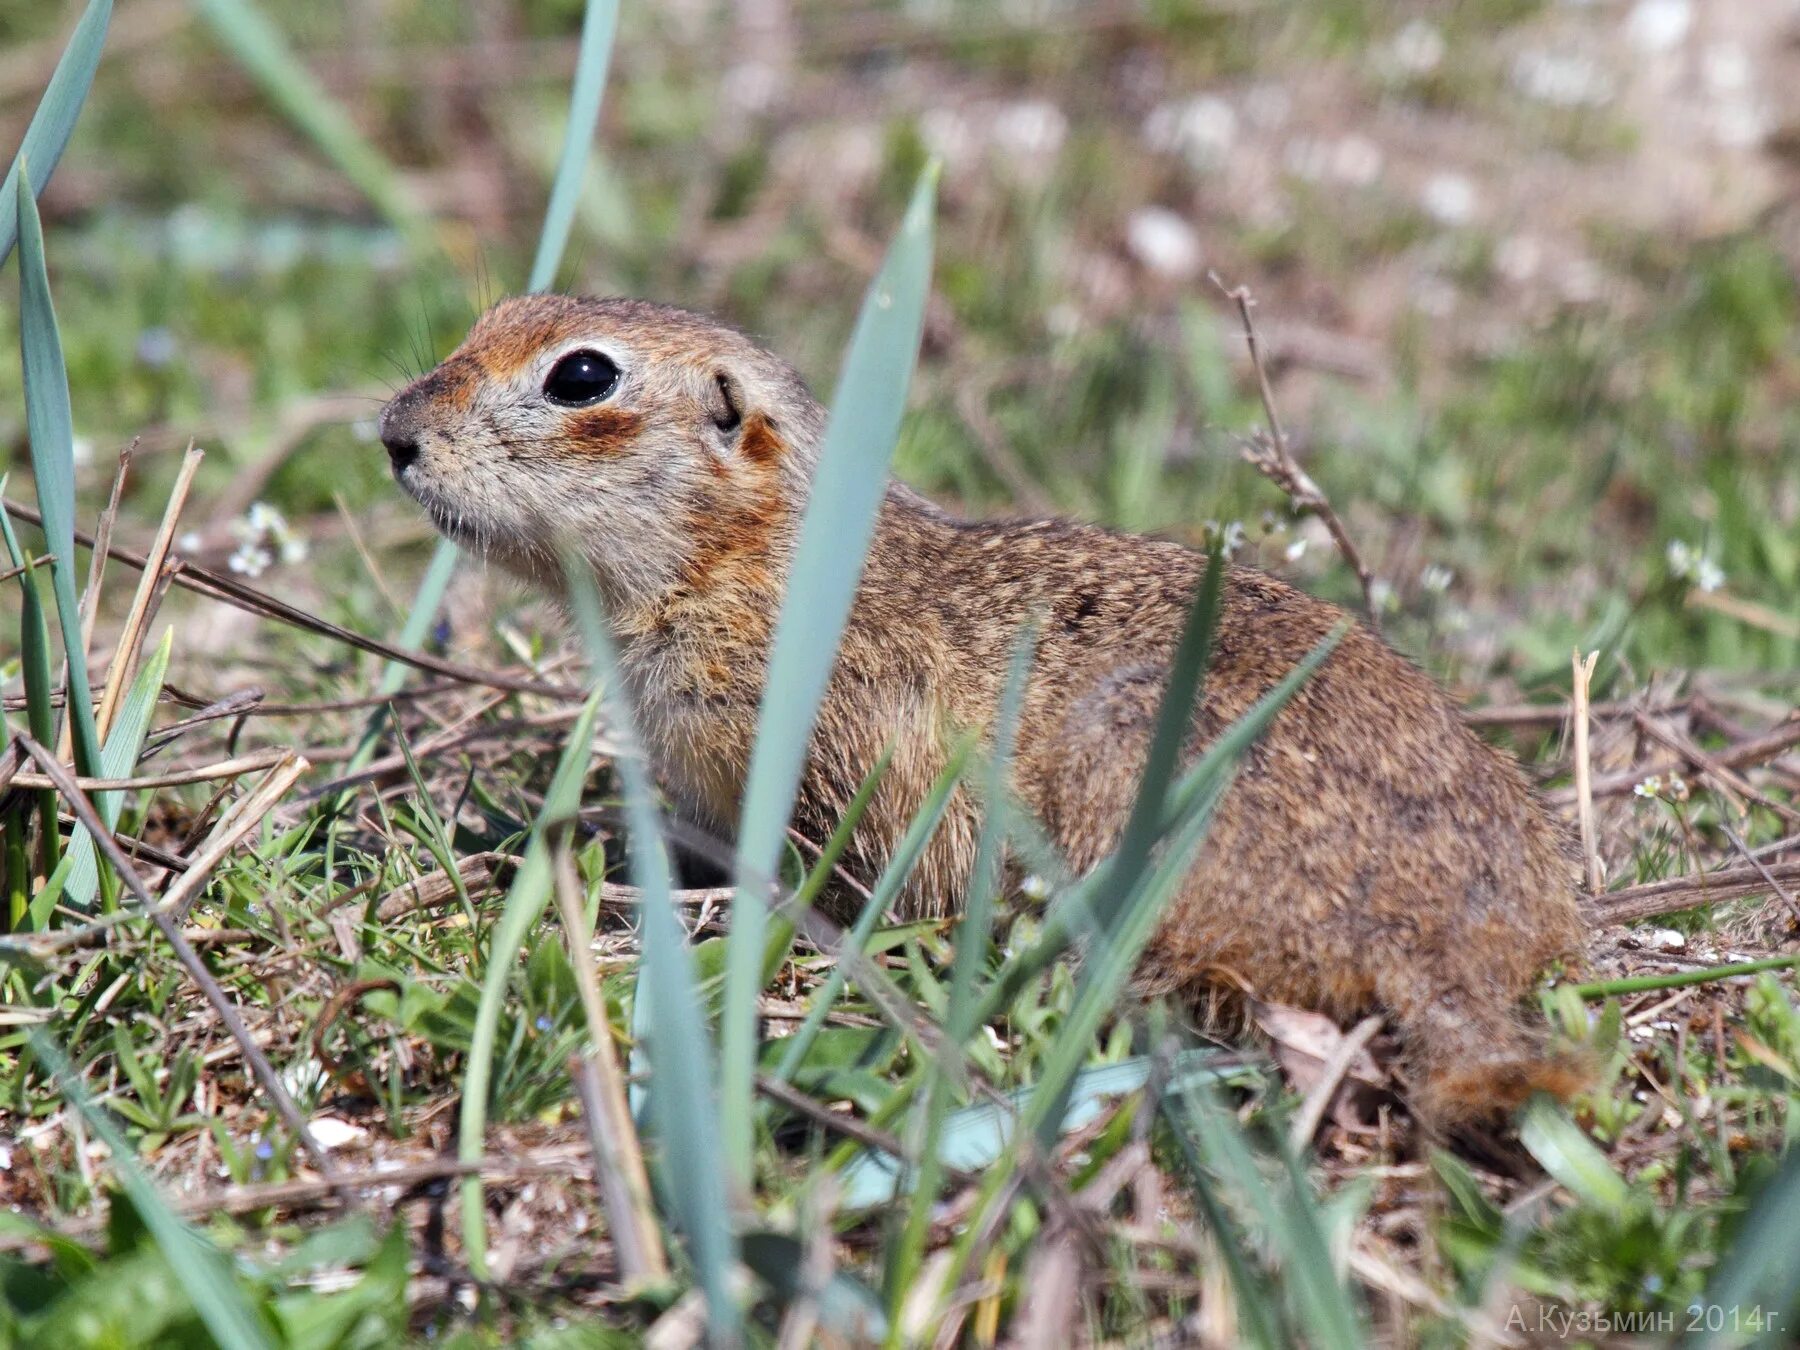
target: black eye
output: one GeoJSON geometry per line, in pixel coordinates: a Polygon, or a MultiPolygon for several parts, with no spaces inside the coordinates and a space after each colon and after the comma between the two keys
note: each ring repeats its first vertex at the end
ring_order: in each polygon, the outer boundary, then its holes
{"type": "Polygon", "coordinates": [[[620,376],[619,369],[611,359],[598,352],[584,350],[571,353],[560,359],[551,370],[544,384],[544,395],[552,402],[568,406],[583,406],[605,399],[616,389],[620,376]]]}

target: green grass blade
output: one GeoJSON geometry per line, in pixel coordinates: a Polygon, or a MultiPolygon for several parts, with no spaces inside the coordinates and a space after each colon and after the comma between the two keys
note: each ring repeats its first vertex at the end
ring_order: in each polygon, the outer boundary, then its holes
{"type": "MultiPolygon", "coordinates": [[[[1011,1146],[1017,1114],[1029,1104],[1037,1089],[1029,1086],[1010,1094],[1011,1109],[990,1101],[979,1102],[947,1115],[936,1155],[944,1166],[965,1172],[979,1172],[1003,1158],[1011,1146]]],[[[1152,1061],[1147,1055],[1084,1069],[1075,1077],[1064,1124],[1067,1130],[1078,1130],[1101,1116],[1109,1103],[1145,1086],[1151,1077],[1152,1061]]],[[[897,1159],[872,1149],[858,1154],[840,1172],[840,1208],[853,1211],[886,1204],[914,1186],[897,1159]]],[[[1232,1081],[1256,1077],[1255,1071],[1238,1065],[1217,1065],[1223,1052],[1209,1047],[1183,1051],[1172,1059],[1164,1091],[1173,1093],[1193,1081],[1232,1081]]]]}
{"type": "Polygon", "coordinates": [[[1791,1343],[1795,1316],[1800,1313],[1800,1189],[1800,1148],[1791,1148],[1778,1171],[1755,1202],[1737,1234],[1734,1245],[1716,1269],[1700,1308],[1724,1310],[1726,1317],[1719,1329],[1708,1327],[1696,1340],[1705,1347],[1743,1344],[1750,1334],[1766,1332],[1759,1342],[1772,1345],[1791,1343]],[[1753,1311],[1761,1314],[1761,1324],[1753,1329],[1747,1325],[1753,1311]]]}
{"type": "MultiPolygon", "coordinates": [[[[21,663],[26,702],[27,724],[33,739],[40,744],[55,744],[54,676],[51,663],[51,643],[36,570],[22,572],[17,579],[21,589],[20,636],[21,663]]],[[[40,823],[40,868],[48,877],[58,865],[60,837],[57,827],[57,799],[54,791],[47,789],[37,794],[40,823]]],[[[11,567],[23,567],[27,561],[8,515],[0,510],[0,530],[11,567]]],[[[4,487],[4,479],[0,479],[0,492],[4,487]]]]}
{"type": "Polygon", "coordinates": [[[1188,798],[1185,815],[1167,835],[1165,849],[1119,908],[1114,924],[1097,936],[1088,955],[1074,1005],[1040,1074],[1040,1091],[1026,1117],[1043,1148],[1053,1147],[1060,1125],[1058,1102],[1143,950],[1202,841],[1214,807],[1227,788],[1238,761],[1271,720],[1333,650],[1342,633],[1341,627],[1318,645],[1301,663],[1214,742],[1187,777],[1178,796],[1188,798]]]}
{"type": "Polygon", "coordinates": [[[1018,637],[998,713],[984,791],[985,809],[968,890],[968,902],[956,932],[947,1028],[953,1040],[961,1045],[975,1029],[977,979],[991,938],[994,908],[1001,881],[1001,857],[1008,831],[1010,777],[1014,745],[1036,646],[1035,624],[1030,624],[1018,637]]]}
{"type": "Polygon", "coordinates": [[[899,231],[862,305],[834,398],[776,629],[740,822],[737,859],[738,893],[729,936],[723,1026],[721,1114],[727,1125],[727,1154],[740,1181],[749,1178],[753,1129],[752,1090],[756,1056],[756,1002],[767,918],[766,893],[775,876],[812,729],[873,532],[917,354],[929,287],[937,168],[934,163],[922,176],[899,231]]]}
{"type": "Polygon", "coordinates": [[[1520,1115],[1518,1124],[1520,1141],[1549,1175],[1583,1200],[1614,1214],[1621,1213],[1629,1197],[1629,1186],[1594,1143],[1549,1098],[1535,1098],[1520,1115]]]}
{"type": "Polygon", "coordinates": [[[619,0],[587,0],[572,91],[567,129],[530,275],[528,287],[533,292],[549,290],[556,279],[572,228],[589,163],[592,144],[598,123],[619,16],[619,0]]]}
{"type": "MultiPolygon", "coordinates": [[[[1263,1171],[1237,1117],[1214,1098],[1209,1085],[1198,1081],[1188,1084],[1183,1096],[1185,1122],[1197,1141],[1202,1165],[1220,1178],[1254,1212],[1266,1246],[1278,1262],[1283,1285],[1306,1332],[1303,1344],[1347,1350],[1362,1345],[1365,1339],[1354,1304],[1333,1266],[1322,1220],[1303,1172],[1279,1142],[1286,1185],[1273,1184],[1263,1171]]],[[[1218,1232],[1221,1245],[1233,1241],[1231,1232],[1218,1232]]],[[[1197,1186],[1207,1184],[1197,1168],[1197,1186]]]]}
{"type": "Polygon", "coordinates": [[[9,257],[18,239],[19,219],[13,205],[16,197],[21,164],[27,162],[32,195],[40,194],[62,156],[84,104],[101,55],[112,10],[112,0],[92,0],[75,27],[27,129],[18,155],[14,160],[0,189],[0,265],[9,257]]]}
{"type": "Polygon", "coordinates": [[[652,1070],[647,1102],[661,1149],[660,1171],[708,1304],[711,1341],[734,1345],[742,1341],[741,1317],[730,1287],[739,1249],[730,1222],[728,1174],[720,1145],[711,1040],[700,1011],[703,1004],[686,936],[673,912],[671,873],[653,788],[638,754],[634,718],[625,695],[610,630],[588,565],[575,554],[564,559],[571,609],[595,672],[608,696],[608,728],[627,749],[615,762],[624,790],[630,832],[628,862],[641,896],[641,960],[636,996],[645,1059],[652,1070]]]}
{"type": "MultiPolygon", "coordinates": [[[[983,792],[985,809],[979,833],[965,912],[955,931],[955,948],[945,1025],[951,1045],[961,1047],[976,1028],[977,980],[990,943],[995,899],[999,887],[1001,854],[1008,832],[1010,769],[1015,738],[1036,646],[1036,623],[1027,623],[1017,640],[997,715],[983,792]]],[[[947,1056],[934,1061],[919,1113],[922,1122],[917,1133],[918,1181],[897,1240],[890,1248],[885,1279],[890,1320],[897,1323],[905,1296],[916,1280],[925,1249],[944,1166],[940,1145],[951,1099],[947,1056]]]]}
{"type": "MultiPolygon", "coordinates": [[[[601,701],[598,692],[588,700],[572,729],[490,940],[466,1069],[459,1121],[459,1159],[477,1163],[485,1151],[485,1131],[499,1019],[508,984],[524,941],[551,898],[552,872],[546,826],[575,814],[592,752],[592,742],[601,701]]],[[[469,1176],[462,1183],[462,1214],[464,1242],[471,1270],[486,1275],[483,1189],[479,1176],[469,1176]]]]}
{"type": "Polygon", "coordinates": [[[275,1343],[270,1331],[237,1286],[227,1257],[174,1213],[138,1164],[131,1144],[93,1100],[68,1059],[42,1029],[29,1032],[33,1054],[49,1069],[64,1097],[108,1146],[117,1177],[193,1304],[196,1312],[221,1350],[271,1350],[275,1343]]]}
{"type": "Polygon", "coordinates": [[[36,490],[47,547],[53,555],[51,566],[52,587],[68,670],[67,708],[72,719],[76,762],[83,773],[96,777],[100,759],[79,607],[74,534],[75,489],[72,420],[63,351],[46,272],[43,235],[26,168],[17,181],[21,289],[20,339],[27,426],[36,490]]]}
{"type": "MultiPolygon", "coordinates": [[[[99,756],[102,775],[110,778],[129,777],[136,766],[165,677],[171,655],[174,630],[170,628],[137,675],[99,756]]],[[[65,886],[66,902],[76,909],[86,909],[94,900],[100,881],[97,853],[92,839],[83,830],[74,839],[71,849],[71,870],[65,886]]],[[[110,827],[117,824],[124,802],[123,792],[97,792],[91,798],[103,821],[110,827]]]]}
{"type": "Polygon", "coordinates": [[[284,35],[251,0],[194,0],[196,9],[222,43],[283,115],[419,250],[434,247],[432,230],[403,186],[397,172],[368,141],[293,50],[284,35]]]}
{"type": "MultiPolygon", "coordinates": [[[[585,177],[603,98],[618,19],[618,0],[589,0],[586,10],[565,138],[528,285],[531,291],[546,290],[553,284],[568,242],[585,177]]],[[[455,542],[440,538],[407,618],[399,645],[413,651],[422,645],[441,609],[460,554],[455,542]]],[[[386,715],[379,712],[370,719],[353,773],[372,756],[386,715]]],[[[391,662],[383,673],[383,692],[396,692],[406,677],[408,667],[391,662]]]]}
{"type": "MultiPolygon", "coordinates": [[[[877,923],[901,893],[925,849],[941,823],[966,766],[970,746],[966,742],[959,745],[900,840],[866,904],[846,938],[846,949],[861,952],[867,945],[877,923]]],[[[807,1053],[847,981],[842,963],[835,965],[821,990],[816,994],[801,1027],[783,1042],[783,1055],[772,1076],[787,1082],[804,1062],[807,1053]]]]}
{"type": "Polygon", "coordinates": [[[1101,920],[1109,923],[1144,871],[1162,829],[1168,792],[1177,772],[1181,752],[1191,733],[1193,713],[1204,680],[1219,612],[1225,566],[1222,552],[1216,549],[1209,555],[1206,570],[1191,606],[1171,667],[1133,808],[1112,860],[1108,863],[1106,884],[1099,889],[1097,903],[1101,920]]]}

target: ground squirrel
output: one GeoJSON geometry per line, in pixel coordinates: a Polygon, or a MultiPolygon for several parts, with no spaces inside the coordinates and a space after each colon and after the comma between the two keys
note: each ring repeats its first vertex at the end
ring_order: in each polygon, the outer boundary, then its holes
{"type": "MultiPolygon", "coordinates": [[[[632,300],[532,296],[495,305],[444,363],[407,387],[383,411],[380,430],[398,480],[446,533],[512,572],[560,591],[557,540],[576,540],[590,558],[621,644],[623,670],[657,769],[681,809],[723,836],[735,827],[768,650],[825,414],[793,369],[736,330],[684,311],[632,300]]],[[[1547,962],[1579,948],[1575,871],[1566,839],[1511,758],[1473,734],[1444,690],[1365,629],[1355,626],[1249,753],[1142,965],[1145,989],[1195,995],[1223,967],[1264,996],[1342,1016],[1381,1009],[1399,1030],[1415,1104],[1428,1116],[1451,1122],[1511,1106],[1538,1087],[1567,1093],[1577,1076],[1521,1014],[1520,1003],[1547,962]]],[[[1035,614],[1043,625],[1018,732],[1014,787],[1079,872],[1113,848],[1129,811],[1169,662],[1207,559],[1182,545],[1060,521],[960,521],[897,482],[890,485],[811,748],[795,821],[823,838],[887,746],[892,764],[850,850],[854,868],[876,871],[944,761],[952,729],[990,724],[1020,626],[1035,614]]],[[[1200,748],[1292,669],[1343,617],[1339,610],[1265,574],[1230,566],[1193,744],[1200,748]]],[[[906,902],[913,916],[953,913],[971,867],[979,807],[959,799],[930,847],[906,902]]]]}

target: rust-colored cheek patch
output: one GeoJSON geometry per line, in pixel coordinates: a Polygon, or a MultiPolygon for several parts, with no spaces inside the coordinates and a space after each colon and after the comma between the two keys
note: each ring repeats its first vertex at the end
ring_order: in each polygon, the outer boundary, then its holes
{"type": "Polygon", "coordinates": [[[739,485],[731,490],[730,505],[714,501],[690,513],[687,521],[694,547],[683,569],[683,579],[690,592],[703,594],[734,581],[757,589],[768,584],[767,561],[771,538],[786,512],[775,481],[739,485]]]}
{"type": "Polygon", "coordinates": [[[763,414],[755,413],[745,419],[739,442],[740,453],[746,460],[759,464],[775,464],[786,454],[786,445],[763,414]]]}
{"type": "Polygon", "coordinates": [[[623,453],[629,450],[643,425],[643,416],[626,409],[602,404],[597,406],[570,412],[564,422],[568,446],[571,452],[594,455],[610,455],[623,453]]]}

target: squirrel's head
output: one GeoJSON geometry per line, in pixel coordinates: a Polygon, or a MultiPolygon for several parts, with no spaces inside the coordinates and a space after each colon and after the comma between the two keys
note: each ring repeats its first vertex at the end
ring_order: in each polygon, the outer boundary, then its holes
{"type": "Polygon", "coordinates": [[[824,415],[794,370],[738,332],[694,314],[641,301],[537,295],[500,302],[480,318],[462,344],[443,363],[402,390],[382,411],[379,430],[397,480],[451,537],[523,576],[547,581],[559,574],[559,549],[572,548],[589,557],[611,604],[627,611],[749,571],[780,573],[812,471],[824,415]]]}

